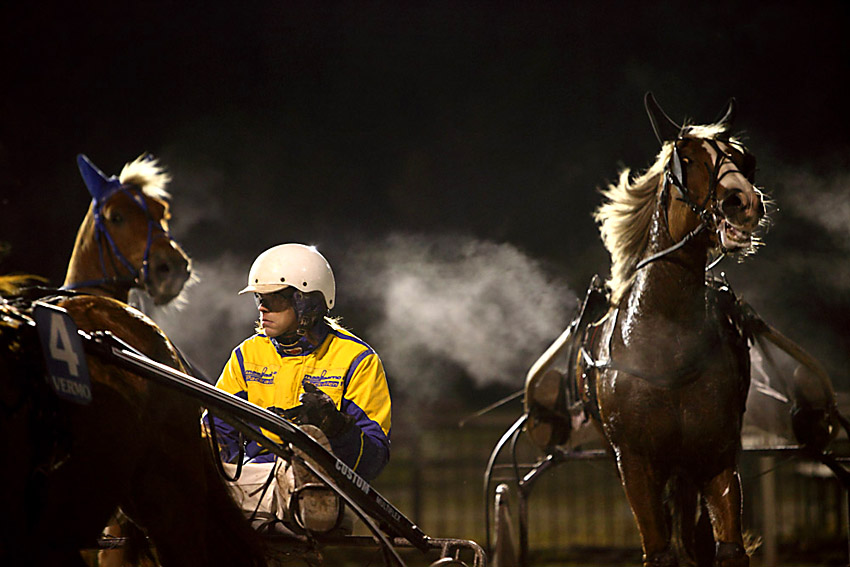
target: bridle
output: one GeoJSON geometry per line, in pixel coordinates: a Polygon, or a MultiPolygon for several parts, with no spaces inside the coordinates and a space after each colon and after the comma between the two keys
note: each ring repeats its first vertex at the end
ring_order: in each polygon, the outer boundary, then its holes
{"type": "MultiPolygon", "coordinates": [[[[728,169],[720,175],[720,170],[725,160],[732,161],[731,156],[721,149],[716,139],[710,138],[704,140],[715,150],[715,164],[704,163],[709,174],[709,187],[705,198],[701,204],[696,200],[687,185],[686,171],[683,167],[679,151],[679,143],[685,140],[686,129],[674,140],[670,158],[664,168],[662,189],[659,198],[659,205],[663,208],[665,223],[669,234],[669,213],[668,203],[672,187],[677,191],[676,199],[684,203],[700,220],[699,225],[673,245],[636,263],[635,271],[680,249],[706,229],[717,230],[716,212],[718,208],[716,192],[720,181],[727,174],[741,171],[736,168],[728,169]]],[[[721,253],[707,265],[706,272],[716,266],[725,256],[728,251],[721,246],[721,253]]],[[[753,171],[744,174],[748,181],[753,182],[753,171]]]]}
{"type": "Polygon", "coordinates": [[[142,190],[135,186],[122,184],[100,199],[93,198],[94,238],[98,247],[98,255],[103,278],[64,285],[59,289],[70,290],[107,284],[137,283],[143,286],[148,283],[150,251],[154,242],[161,238],[165,238],[173,244],[177,244],[171,236],[168,230],[153,218],[142,190]],[[141,266],[137,271],[127,258],[121,252],[104,222],[103,207],[119,191],[128,195],[135,204],[142,209],[147,219],[147,230],[146,245],[141,266]],[[121,276],[107,276],[107,252],[104,247],[103,240],[108,244],[110,254],[108,258],[113,271],[117,274],[119,270],[116,264],[116,259],[127,271],[129,275],[121,276]]]}

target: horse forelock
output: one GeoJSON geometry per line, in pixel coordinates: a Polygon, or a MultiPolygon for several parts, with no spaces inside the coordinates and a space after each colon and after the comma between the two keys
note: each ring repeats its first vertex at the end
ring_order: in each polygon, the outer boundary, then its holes
{"type": "Polygon", "coordinates": [[[140,187],[147,196],[166,201],[170,200],[170,193],[165,189],[171,180],[171,176],[159,163],[157,159],[149,159],[145,154],[130,162],[126,163],[118,177],[121,184],[131,184],[140,187]]]}
{"type": "MultiPolygon", "coordinates": [[[[664,169],[672,154],[673,141],[664,143],[653,164],[640,175],[634,176],[628,167],[620,171],[618,180],[600,191],[605,200],[594,212],[593,217],[599,226],[600,236],[611,258],[611,272],[606,284],[610,290],[612,304],[618,303],[632,283],[636,265],[646,249],[653,214],[664,169]]],[[[743,149],[742,144],[736,138],[727,137],[728,124],[718,123],[706,125],[684,125],[682,132],[682,137],[694,139],[719,139],[743,149]]]]}

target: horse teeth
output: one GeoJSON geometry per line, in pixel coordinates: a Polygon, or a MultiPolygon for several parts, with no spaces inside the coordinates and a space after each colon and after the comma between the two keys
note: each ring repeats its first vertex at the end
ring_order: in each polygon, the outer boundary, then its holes
{"type": "Polygon", "coordinates": [[[728,220],[724,220],[722,224],[721,239],[725,248],[741,248],[746,247],[750,244],[751,235],[750,231],[740,229],[731,224],[728,220]]]}

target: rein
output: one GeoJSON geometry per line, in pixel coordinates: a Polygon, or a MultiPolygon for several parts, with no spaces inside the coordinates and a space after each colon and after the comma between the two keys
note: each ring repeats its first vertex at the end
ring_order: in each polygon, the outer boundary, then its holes
{"type": "Polygon", "coordinates": [[[123,185],[101,200],[93,199],[94,204],[93,213],[94,217],[95,239],[98,249],[98,255],[103,278],[64,285],[59,289],[72,290],[88,287],[96,287],[104,284],[125,283],[135,283],[144,284],[148,282],[150,252],[154,239],[155,226],[159,226],[161,233],[157,238],[164,237],[173,243],[174,241],[169,232],[160,225],[154,221],[144,196],[139,189],[139,195],[134,193],[130,186],[123,185]],[[105,225],[102,212],[103,206],[117,191],[124,191],[143,211],[147,219],[147,230],[146,245],[141,266],[137,271],[121,252],[105,225]],[[126,276],[107,276],[106,254],[102,240],[107,240],[111,254],[109,260],[114,272],[119,272],[115,260],[119,261],[130,274],[126,276]]]}

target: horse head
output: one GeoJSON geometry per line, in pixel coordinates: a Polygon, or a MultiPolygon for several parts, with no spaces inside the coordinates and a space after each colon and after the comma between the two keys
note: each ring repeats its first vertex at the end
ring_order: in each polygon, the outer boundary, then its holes
{"type": "Polygon", "coordinates": [[[170,235],[168,224],[170,217],[169,195],[164,188],[171,179],[151,156],[143,156],[125,165],[120,175],[107,177],[85,155],[78,155],[78,165],[83,179],[92,197],[91,205],[79,231],[63,288],[82,289],[126,301],[130,289],[134,287],[144,289],[158,305],[168,303],[179,294],[191,274],[191,261],[170,235]]]}
{"type": "Polygon", "coordinates": [[[728,135],[736,114],[736,99],[730,99],[720,117],[714,124],[703,126],[680,126],[670,119],[658,105],[651,93],[647,93],[645,103],[656,136],[662,144],[662,154],[668,156],[659,190],[667,208],[666,213],[670,235],[678,243],[695,231],[709,230],[711,246],[723,252],[751,252],[758,243],[753,234],[765,217],[764,197],[754,183],[755,159],[741,143],[728,135]]]}

